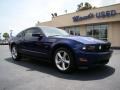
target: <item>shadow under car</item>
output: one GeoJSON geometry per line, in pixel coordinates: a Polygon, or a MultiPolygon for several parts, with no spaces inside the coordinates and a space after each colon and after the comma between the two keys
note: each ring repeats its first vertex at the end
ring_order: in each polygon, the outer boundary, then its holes
{"type": "Polygon", "coordinates": [[[106,78],[112,75],[113,73],[114,75],[115,70],[116,69],[112,67],[107,65],[104,66],[99,68],[88,69],[84,70],[80,69],[76,70],[76,72],[68,74],[61,73],[56,70],[53,66],[52,64],[36,60],[30,59],[24,59],[20,61],[13,61],[11,57],[7,58],[5,60],[11,63],[13,63],[21,66],[26,67],[29,69],[25,71],[37,71],[48,74],[52,75],[56,77],[65,79],[74,80],[88,81],[91,80],[97,80],[106,78]]]}

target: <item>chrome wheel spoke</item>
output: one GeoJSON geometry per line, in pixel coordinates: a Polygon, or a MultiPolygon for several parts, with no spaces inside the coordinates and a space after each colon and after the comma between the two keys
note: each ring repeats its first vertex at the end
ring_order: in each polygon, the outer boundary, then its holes
{"type": "Polygon", "coordinates": [[[60,53],[57,53],[57,55],[61,60],[62,58],[62,57],[60,53]]]}
{"type": "Polygon", "coordinates": [[[64,60],[65,63],[69,64],[71,62],[68,60],[64,60]]]}
{"type": "Polygon", "coordinates": [[[62,67],[64,71],[66,69],[65,64],[66,63],[62,62],[62,67]]]}
{"type": "Polygon", "coordinates": [[[67,55],[66,51],[65,53],[64,51],[63,58],[65,59],[67,55]]]}

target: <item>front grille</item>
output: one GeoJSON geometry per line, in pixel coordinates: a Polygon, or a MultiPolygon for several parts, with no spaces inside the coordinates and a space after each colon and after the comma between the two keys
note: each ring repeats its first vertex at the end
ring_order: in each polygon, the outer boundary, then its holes
{"type": "Polygon", "coordinates": [[[94,45],[95,48],[93,49],[88,48],[91,47],[93,46],[87,46],[87,51],[90,52],[106,52],[110,50],[110,44],[100,44],[98,45],[94,45]]]}

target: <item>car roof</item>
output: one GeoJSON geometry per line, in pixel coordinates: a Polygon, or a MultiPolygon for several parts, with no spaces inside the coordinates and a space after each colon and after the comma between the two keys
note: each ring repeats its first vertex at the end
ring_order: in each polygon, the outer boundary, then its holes
{"type": "Polygon", "coordinates": [[[35,27],[30,27],[24,30],[26,30],[34,28],[45,28],[43,27],[48,28],[56,28],[56,27],[44,26],[33,26],[35,27]]]}
{"type": "MultiPolygon", "coordinates": [[[[49,28],[55,28],[57,27],[45,26],[36,26],[34,27],[29,27],[32,28],[40,28],[44,27],[49,28]]],[[[28,27],[28,29],[29,29],[29,28],[28,27]]]]}

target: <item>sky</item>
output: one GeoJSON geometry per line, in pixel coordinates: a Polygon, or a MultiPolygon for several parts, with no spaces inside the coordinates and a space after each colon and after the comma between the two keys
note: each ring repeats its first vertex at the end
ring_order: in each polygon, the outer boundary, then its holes
{"type": "Polygon", "coordinates": [[[110,5],[120,3],[120,0],[0,0],[0,33],[2,33],[6,32],[10,33],[10,30],[13,30],[13,35],[15,35],[22,30],[23,30],[29,27],[34,26],[36,25],[34,24],[38,21],[42,22],[51,20],[51,13],[55,13],[55,11],[58,15],[65,14],[65,10],[67,10],[68,13],[74,12],[77,8],[77,5],[81,3],[82,2],[88,2],[94,6],[98,7],[110,5]]]}

